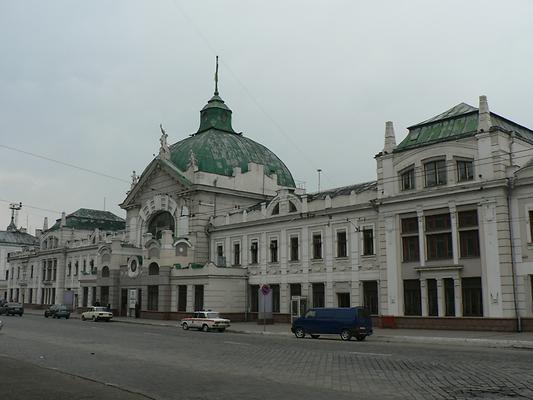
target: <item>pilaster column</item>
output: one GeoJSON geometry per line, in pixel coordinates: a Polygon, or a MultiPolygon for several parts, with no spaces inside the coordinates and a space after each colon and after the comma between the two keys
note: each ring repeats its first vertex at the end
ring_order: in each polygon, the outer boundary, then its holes
{"type": "Polygon", "coordinates": [[[445,316],[445,311],[444,290],[444,283],[442,278],[436,279],[437,283],[437,296],[438,312],[438,316],[441,317],[445,316]]]}
{"type": "Polygon", "coordinates": [[[458,265],[459,261],[459,254],[458,235],[457,213],[455,203],[456,202],[450,201],[449,206],[451,226],[452,240],[452,245],[453,261],[454,265],[458,265]]]}
{"type": "Polygon", "coordinates": [[[462,309],[462,288],[461,279],[459,278],[454,278],[454,294],[455,312],[455,316],[457,317],[461,317],[463,316],[462,309]]]}
{"type": "Polygon", "coordinates": [[[426,256],[425,246],[424,217],[424,213],[422,207],[417,207],[418,229],[419,245],[420,265],[421,267],[425,266],[426,256]]]}
{"type": "Polygon", "coordinates": [[[194,285],[190,284],[188,285],[187,286],[187,297],[186,308],[186,312],[190,312],[188,313],[194,312],[194,285]]]}
{"type": "Polygon", "coordinates": [[[428,306],[427,285],[427,280],[425,279],[420,279],[421,300],[421,304],[422,316],[428,316],[428,306]]]}

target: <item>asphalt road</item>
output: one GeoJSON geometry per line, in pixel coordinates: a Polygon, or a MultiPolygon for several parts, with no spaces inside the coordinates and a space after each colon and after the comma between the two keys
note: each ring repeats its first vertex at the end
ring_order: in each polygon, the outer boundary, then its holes
{"type": "Polygon", "coordinates": [[[336,337],[318,340],[289,337],[186,331],[176,328],[129,324],[46,319],[38,316],[26,315],[22,317],[2,317],[6,325],[0,334],[0,398],[17,399],[62,399],[54,391],[85,394],[69,398],[135,399],[144,398],[167,399],[210,399],[214,398],[251,399],[407,399],[533,399],[533,352],[528,350],[494,349],[373,342],[371,337],[365,342],[342,342],[336,337]],[[32,391],[40,393],[42,397],[30,397],[32,391]],[[57,382],[57,387],[49,382],[57,382]]]}

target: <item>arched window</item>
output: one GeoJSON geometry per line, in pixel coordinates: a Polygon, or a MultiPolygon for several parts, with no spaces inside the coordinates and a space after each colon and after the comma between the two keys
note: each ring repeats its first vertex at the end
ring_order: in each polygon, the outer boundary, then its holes
{"type": "Polygon", "coordinates": [[[157,263],[151,263],[149,266],[149,275],[159,275],[159,267],[157,263]]]}
{"type": "Polygon", "coordinates": [[[102,269],[101,275],[102,273],[102,278],[106,278],[110,276],[110,271],[108,266],[104,266],[102,269]]]}
{"type": "Polygon", "coordinates": [[[278,215],[280,211],[280,207],[278,202],[274,207],[272,211],[272,215],[278,215]]]}
{"type": "Polygon", "coordinates": [[[291,201],[289,201],[289,212],[296,212],[297,210],[297,208],[295,204],[291,201]]]}
{"type": "Polygon", "coordinates": [[[165,211],[157,214],[150,220],[148,227],[148,232],[151,233],[154,239],[160,239],[162,235],[162,230],[170,230],[174,235],[175,229],[175,223],[174,218],[170,212],[165,211]]]}

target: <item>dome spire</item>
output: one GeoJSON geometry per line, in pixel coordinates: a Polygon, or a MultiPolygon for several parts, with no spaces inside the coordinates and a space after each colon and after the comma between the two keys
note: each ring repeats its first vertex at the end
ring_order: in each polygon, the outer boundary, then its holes
{"type": "Polygon", "coordinates": [[[217,96],[219,95],[218,88],[218,60],[219,58],[217,54],[216,59],[216,64],[215,79],[214,77],[215,83],[215,88],[214,95],[217,96]]]}

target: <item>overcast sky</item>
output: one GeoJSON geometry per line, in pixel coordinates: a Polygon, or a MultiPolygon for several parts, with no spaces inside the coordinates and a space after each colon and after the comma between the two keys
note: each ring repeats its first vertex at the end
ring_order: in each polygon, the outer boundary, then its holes
{"type": "MultiPolygon", "coordinates": [[[[532,128],[533,2],[527,0],[493,1],[486,0],[294,1],[182,1],[16,1],[0,0],[0,144],[106,174],[129,182],[132,169],[141,172],[159,150],[159,123],[166,128],[171,144],[198,130],[199,111],[212,95],[215,53],[221,57],[219,92],[233,112],[233,127],[248,137],[267,146],[285,162],[296,180],[305,181],[308,192],[317,191],[317,168],[322,168],[322,189],[376,179],[374,155],[382,149],[385,121],[394,121],[398,143],[406,134],[406,127],[433,116],[463,101],[477,107],[479,94],[486,94],[492,111],[532,128]]],[[[9,201],[26,203],[19,217],[19,225],[41,228],[44,215],[55,221],[63,210],[69,213],[81,207],[103,209],[105,200],[106,208],[124,218],[125,214],[118,206],[130,184],[89,173],[0,147],[0,230],[9,224],[9,201]]]]}

